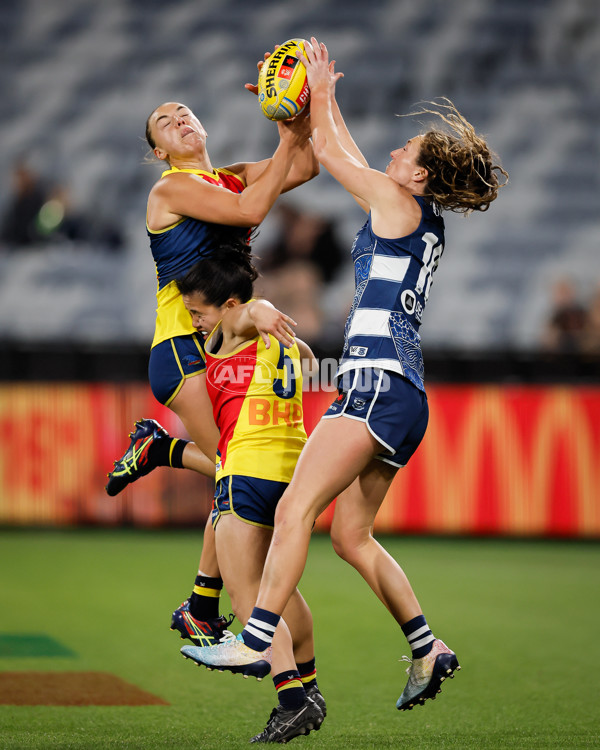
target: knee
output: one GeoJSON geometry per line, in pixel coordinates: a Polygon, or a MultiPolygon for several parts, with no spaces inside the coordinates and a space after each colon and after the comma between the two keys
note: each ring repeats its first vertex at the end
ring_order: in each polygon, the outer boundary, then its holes
{"type": "Polygon", "coordinates": [[[339,557],[354,567],[359,566],[365,547],[368,543],[370,538],[370,533],[357,529],[343,529],[333,524],[331,531],[331,542],[334,550],[339,557]]]}
{"type": "Polygon", "coordinates": [[[274,520],[275,524],[274,533],[274,537],[281,534],[303,527],[307,527],[311,530],[316,516],[311,506],[306,497],[296,493],[289,487],[283,495],[276,508],[274,520]]]}
{"type": "Polygon", "coordinates": [[[331,541],[334,551],[339,557],[347,562],[351,563],[352,553],[352,546],[348,544],[348,541],[341,536],[336,535],[332,528],[331,537],[331,541]]]}

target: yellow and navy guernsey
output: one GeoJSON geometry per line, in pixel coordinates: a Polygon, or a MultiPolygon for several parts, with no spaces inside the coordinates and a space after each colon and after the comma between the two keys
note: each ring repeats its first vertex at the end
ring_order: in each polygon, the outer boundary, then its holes
{"type": "Polygon", "coordinates": [[[220,323],[206,339],[207,388],[213,407],[214,418],[220,434],[217,461],[216,482],[227,476],[238,475],[280,482],[289,482],[307,437],[303,424],[301,363],[297,343],[288,349],[270,336],[271,346],[267,349],[260,335],[228,354],[222,355],[210,353],[218,348],[222,336],[220,323]]]}
{"type": "MultiPolygon", "coordinates": [[[[218,238],[223,238],[223,226],[192,218],[185,217],[174,224],[159,231],[147,230],[157,275],[157,311],[155,331],[152,347],[174,337],[197,333],[192,324],[191,316],[185,307],[176,285],[176,279],[183,277],[197,261],[213,252],[218,238]]],[[[245,187],[243,180],[232,172],[219,167],[212,173],[201,170],[172,168],[163,172],[162,177],[178,172],[185,172],[194,174],[211,184],[218,185],[235,193],[241,193],[245,187]]],[[[249,233],[247,228],[227,227],[233,236],[247,240],[249,233]]]]}

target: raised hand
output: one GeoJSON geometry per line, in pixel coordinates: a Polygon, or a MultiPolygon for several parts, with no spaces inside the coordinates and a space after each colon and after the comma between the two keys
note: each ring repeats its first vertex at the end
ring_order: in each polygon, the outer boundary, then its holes
{"type": "Polygon", "coordinates": [[[335,64],[335,60],[330,61],[327,46],[323,43],[319,43],[315,37],[311,37],[310,43],[306,43],[304,55],[301,51],[297,51],[297,57],[306,66],[308,82],[311,92],[320,87],[334,88],[338,79],[344,76],[342,72],[336,73],[334,68],[335,64]]]}
{"type": "Polygon", "coordinates": [[[285,139],[286,137],[292,140],[295,144],[301,146],[311,137],[310,106],[308,103],[299,115],[295,117],[277,122],[280,138],[285,139]]]}
{"type": "MultiPolygon", "coordinates": [[[[264,53],[264,59],[257,62],[257,67],[259,76],[264,63],[273,53],[268,51],[264,53]]],[[[258,88],[257,84],[246,83],[244,87],[247,90],[256,95],[258,95],[258,88]]],[[[273,52],[277,50],[280,45],[276,44],[274,48],[273,52]]]]}

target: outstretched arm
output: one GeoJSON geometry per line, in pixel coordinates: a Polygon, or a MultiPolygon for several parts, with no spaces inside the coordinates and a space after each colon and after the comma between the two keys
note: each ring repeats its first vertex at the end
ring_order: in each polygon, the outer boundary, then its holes
{"type": "MultiPolygon", "coordinates": [[[[293,120],[304,123],[307,133],[307,139],[304,145],[297,152],[281,192],[286,192],[308,181],[319,174],[319,163],[314,154],[310,137],[309,105],[293,120]]],[[[229,169],[234,170],[239,169],[247,184],[253,183],[271,161],[267,159],[258,162],[235,165],[229,169]]],[[[245,88],[253,94],[258,96],[258,88],[256,84],[246,83],[245,88]]],[[[265,52],[263,61],[256,63],[259,75],[265,62],[272,53],[265,52]]],[[[275,45],[275,51],[280,45],[275,45]]]]}
{"type": "MultiPolygon", "coordinates": [[[[197,175],[187,172],[169,174],[157,182],[151,192],[148,207],[148,219],[150,227],[161,228],[176,222],[183,216],[231,226],[252,227],[260,224],[284,188],[291,169],[297,156],[303,154],[302,163],[306,163],[307,146],[310,136],[310,129],[304,121],[286,121],[279,124],[280,142],[272,157],[264,162],[262,167],[247,183],[247,187],[238,194],[216,185],[210,184],[197,175]],[[160,216],[153,222],[153,206],[160,210],[160,216]]],[[[244,165],[234,165],[231,170],[245,179],[244,165]]]]}
{"type": "MultiPolygon", "coordinates": [[[[310,137],[311,133],[310,116],[308,106],[297,116],[293,120],[294,127],[305,134],[306,138],[302,145],[296,150],[293,161],[280,193],[284,193],[310,180],[319,173],[319,163],[315,155],[310,137]]],[[[271,160],[267,159],[262,161],[243,165],[242,176],[248,185],[254,183],[268,166],[271,160]]],[[[288,127],[292,124],[292,120],[277,123],[281,132],[281,127],[288,127]]],[[[229,168],[235,171],[239,164],[229,168]]]]}
{"type": "Polygon", "coordinates": [[[365,167],[369,166],[367,161],[352,137],[343,118],[340,108],[335,96],[335,85],[340,78],[343,77],[343,73],[335,74],[335,59],[329,63],[329,68],[332,84],[330,87],[330,103],[333,120],[336,127],[340,143],[346,152],[352,156],[365,167]]]}
{"type": "Polygon", "coordinates": [[[420,218],[420,207],[408,191],[385,173],[370,168],[352,139],[339,113],[339,108],[334,107],[333,89],[340,74],[333,74],[326,46],[313,37],[305,49],[305,54],[297,53],[306,66],[311,94],[311,116],[313,127],[313,142],[316,155],[319,161],[353,196],[364,210],[372,214],[374,231],[386,237],[397,237],[414,230],[420,218]]]}
{"type": "Polygon", "coordinates": [[[327,48],[313,37],[310,45],[306,45],[304,54],[298,53],[299,58],[307,68],[311,97],[311,114],[313,145],[318,160],[353,196],[365,211],[370,211],[370,204],[361,190],[361,183],[365,178],[365,171],[368,171],[368,163],[351,136],[342,116],[335,97],[335,84],[343,74],[334,72],[335,61],[329,62],[327,48]]]}
{"type": "Polygon", "coordinates": [[[320,166],[315,154],[310,136],[311,132],[310,119],[310,110],[308,104],[304,111],[295,118],[303,121],[308,133],[308,137],[303,146],[298,149],[295,157],[281,192],[284,193],[312,179],[319,174],[320,166]]]}

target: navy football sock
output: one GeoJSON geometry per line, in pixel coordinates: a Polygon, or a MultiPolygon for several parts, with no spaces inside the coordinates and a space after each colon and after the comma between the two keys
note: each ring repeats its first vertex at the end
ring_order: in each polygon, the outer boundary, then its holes
{"type": "Polygon", "coordinates": [[[280,619],[280,615],[262,609],[255,606],[247,623],[242,632],[242,638],[245,644],[250,648],[257,651],[265,651],[271,644],[275,630],[280,619]]]}
{"type": "Polygon", "coordinates": [[[316,667],[315,658],[309,660],[311,661],[296,664],[300,677],[300,679],[304,686],[306,688],[314,684],[316,685],[316,667]]]}
{"type": "Polygon", "coordinates": [[[413,658],[421,658],[430,652],[435,638],[428,626],[424,616],[420,615],[412,619],[403,625],[401,627],[411,647],[413,658]]]}
{"type": "Polygon", "coordinates": [[[273,681],[277,694],[280,705],[287,710],[300,708],[306,699],[306,693],[297,670],[289,670],[273,677],[273,681]]]}
{"type": "Polygon", "coordinates": [[[184,468],[182,459],[184,450],[189,441],[177,438],[174,438],[170,437],[159,437],[154,440],[150,446],[148,452],[148,460],[155,466],[169,466],[173,468],[184,468]]]}
{"type": "Polygon", "coordinates": [[[223,582],[221,578],[213,578],[199,574],[196,578],[194,588],[189,600],[189,610],[193,617],[199,620],[204,621],[219,617],[219,599],[221,591],[223,587],[223,582]]]}

